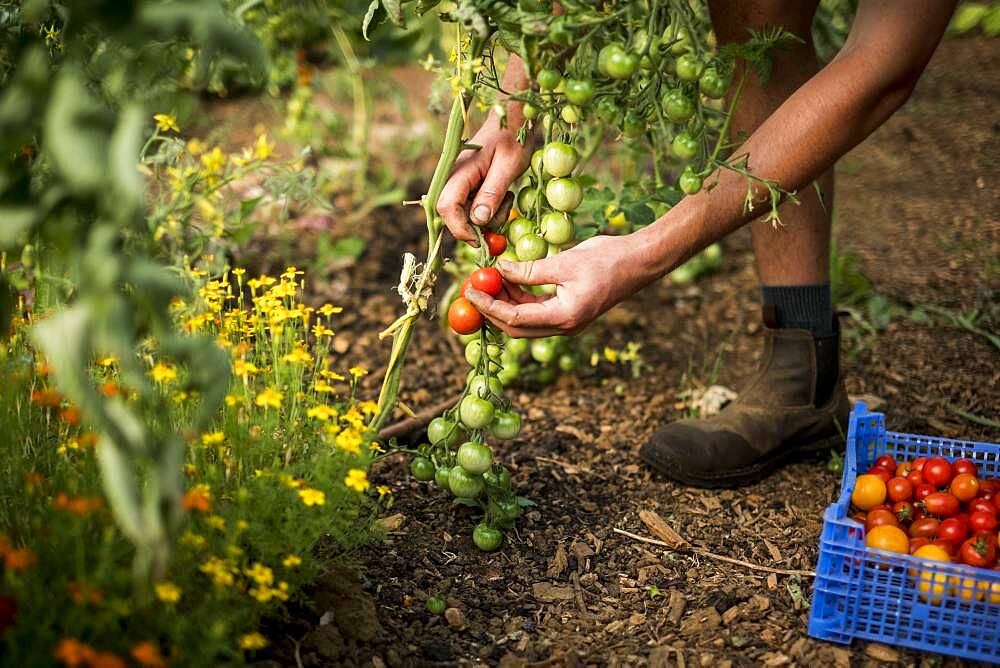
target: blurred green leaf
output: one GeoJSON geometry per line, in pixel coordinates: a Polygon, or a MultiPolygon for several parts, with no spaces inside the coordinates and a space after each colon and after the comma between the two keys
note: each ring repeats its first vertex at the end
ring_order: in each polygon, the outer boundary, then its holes
{"type": "Polygon", "coordinates": [[[0,227],[0,249],[9,249],[14,248],[20,244],[24,235],[38,222],[38,212],[33,206],[0,206],[0,219],[3,223],[0,227]]]}
{"type": "Polygon", "coordinates": [[[62,72],[56,82],[48,106],[44,127],[46,149],[59,173],[68,186],[78,194],[90,194],[101,190],[107,171],[106,150],[109,138],[109,115],[96,102],[85,87],[79,74],[70,68],[62,72]]]}

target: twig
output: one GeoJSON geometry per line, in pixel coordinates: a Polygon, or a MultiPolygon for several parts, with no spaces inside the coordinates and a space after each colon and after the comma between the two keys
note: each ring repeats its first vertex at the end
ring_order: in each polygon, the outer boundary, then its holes
{"type": "Polygon", "coordinates": [[[948,408],[951,412],[973,423],[996,429],[1000,429],[1000,422],[995,421],[990,419],[961,409],[954,406],[949,405],[948,408]]]}
{"type": "Polygon", "coordinates": [[[383,428],[379,433],[379,439],[386,441],[392,438],[397,438],[422,428],[434,418],[450,408],[457,403],[457,397],[441,402],[419,412],[414,417],[410,417],[383,428]]]}
{"type": "MultiPolygon", "coordinates": [[[[713,553],[703,548],[694,547],[693,552],[705,557],[745,567],[749,569],[784,575],[794,575],[808,577],[816,577],[815,571],[770,567],[713,553]]],[[[670,548],[666,542],[641,536],[618,528],[613,528],[614,532],[644,543],[670,548]]]]}

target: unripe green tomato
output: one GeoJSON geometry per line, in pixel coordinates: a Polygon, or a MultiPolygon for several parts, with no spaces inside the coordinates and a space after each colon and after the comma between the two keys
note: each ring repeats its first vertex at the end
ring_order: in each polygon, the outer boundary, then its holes
{"type": "Polygon", "coordinates": [[[538,149],[533,152],[531,160],[531,172],[537,177],[543,176],[543,149],[538,149]]]}
{"type": "Polygon", "coordinates": [[[568,176],[576,166],[579,160],[579,156],[577,150],[571,145],[561,142],[550,142],[544,146],[542,150],[543,154],[542,161],[544,171],[548,174],[554,177],[561,177],[568,176]]]}
{"type": "Polygon", "coordinates": [[[545,192],[546,198],[551,207],[559,211],[570,212],[576,209],[582,201],[583,197],[582,189],[577,181],[571,178],[554,178],[547,183],[545,192]]]}
{"type": "Polygon", "coordinates": [[[516,381],[520,374],[520,364],[515,361],[511,361],[504,364],[503,368],[498,371],[497,376],[498,379],[503,386],[507,386],[516,381]]]}
{"type": "Polygon", "coordinates": [[[436,485],[443,490],[450,491],[449,483],[451,467],[445,466],[440,466],[435,470],[434,480],[436,485]]]}
{"type": "Polygon", "coordinates": [[[466,396],[461,402],[459,406],[459,416],[463,425],[469,430],[473,430],[485,428],[492,422],[494,415],[494,410],[493,406],[489,401],[473,396],[466,396]]]}
{"type": "Polygon", "coordinates": [[[537,362],[544,365],[551,363],[556,358],[556,346],[554,341],[550,338],[540,338],[532,341],[530,348],[532,358],[537,362]]]}
{"type": "Polygon", "coordinates": [[[461,435],[461,431],[455,423],[443,417],[437,417],[430,422],[427,429],[427,433],[428,439],[432,444],[437,445],[444,443],[449,446],[455,445],[459,440],[461,435]]]}
{"type": "Polygon", "coordinates": [[[671,144],[671,149],[675,156],[685,162],[694,158],[698,151],[699,147],[699,142],[685,131],[675,136],[671,144]]]}
{"type": "Polygon", "coordinates": [[[548,37],[551,42],[563,46],[571,46],[574,36],[572,31],[568,28],[565,16],[558,16],[553,19],[549,25],[548,37]]]}
{"type": "Polygon", "coordinates": [[[529,185],[522,188],[518,193],[516,200],[518,211],[524,216],[534,210],[537,193],[535,187],[529,185]]]}
{"type": "Polygon", "coordinates": [[[545,240],[551,244],[560,245],[567,243],[573,240],[575,232],[574,224],[565,212],[551,211],[543,215],[540,226],[545,240]]]}
{"type": "Polygon", "coordinates": [[[521,427],[521,418],[518,413],[511,411],[499,411],[490,427],[490,432],[493,437],[503,440],[508,440],[514,438],[520,433],[521,427]]]}
{"type": "Polygon", "coordinates": [[[434,479],[436,468],[429,458],[418,456],[412,460],[410,467],[411,473],[416,480],[426,482],[434,479]]]}
{"type": "Polygon", "coordinates": [[[678,124],[687,122],[694,114],[695,110],[694,104],[681,90],[674,90],[666,93],[661,100],[664,112],[670,121],[678,124]]]}
{"type": "Polygon", "coordinates": [[[485,485],[482,476],[470,473],[460,466],[453,466],[449,473],[448,480],[448,486],[450,490],[456,497],[463,498],[476,498],[481,494],[485,485]]]}
{"type": "Polygon", "coordinates": [[[527,120],[533,120],[538,117],[539,110],[537,107],[530,103],[524,103],[522,110],[523,117],[527,120]]]}
{"type": "Polygon", "coordinates": [[[548,243],[548,249],[546,254],[546,258],[550,258],[558,255],[561,251],[560,247],[554,244],[548,243]]]}
{"type": "Polygon", "coordinates": [[[503,533],[498,529],[485,523],[480,523],[475,528],[473,532],[473,541],[477,548],[485,552],[491,552],[497,550],[501,546],[503,539],[503,533]]]}
{"type": "Polygon", "coordinates": [[[517,519],[522,514],[522,510],[520,505],[515,498],[505,498],[496,500],[497,509],[501,512],[506,519],[512,521],[517,519]]]}
{"type": "Polygon", "coordinates": [[[487,445],[471,441],[467,441],[460,446],[457,453],[456,458],[457,464],[473,475],[481,475],[491,468],[493,461],[493,454],[491,449],[487,445]]]}
{"type": "Polygon", "coordinates": [[[509,224],[507,236],[509,241],[509,247],[515,246],[518,241],[526,235],[533,233],[535,226],[533,221],[527,218],[523,217],[516,220],[509,224]]]}
{"type": "Polygon", "coordinates": [[[556,379],[556,370],[551,367],[542,367],[537,372],[535,377],[538,382],[543,385],[551,384],[556,379]]]}
{"type": "Polygon", "coordinates": [[[482,398],[488,400],[490,396],[500,397],[502,394],[502,386],[500,381],[495,377],[488,378],[481,374],[477,374],[469,383],[469,394],[473,396],[482,398]]]}
{"type": "Polygon", "coordinates": [[[614,79],[626,79],[632,76],[638,68],[640,58],[634,53],[629,52],[622,44],[608,44],[599,53],[598,64],[604,74],[614,79]]]}
{"type": "Polygon", "coordinates": [[[650,40],[648,56],[654,66],[658,66],[662,60],[662,38],[658,36],[650,40]]]}
{"type": "Polygon", "coordinates": [[[479,341],[480,337],[479,331],[468,334],[464,334],[458,335],[461,342],[466,345],[472,341],[479,341]]]}
{"type": "Polygon", "coordinates": [[[679,178],[678,185],[683,192],[688,195],[692,195],[698,192],[702,186],[702,178],[689,167],[687,167],[679,178]]]}
{"type": "Polygon", "coordinates": [[[673,270],[669,275],[672,282],[679,285],[684,285],[689,284],[694,281],[696,272],[693,266],[688,262],[673,270]]]}
{"type": "Polygon", "coordinates": [[[561,73],[554,69],[547,68],[540,71],[537,76],[539,87],[542,91],[551,91],[555,89],[563,79],[561,73]]]}
{"type": "Polygon", "coordinates": [[[542,126],[544,131],[548,133],[551,129],[552,121],[552,114],[546,113],[542,119],[542,126]]]}
{"type": "Polygon", "coordinates": [[[429,597],[426,602],[426,609],[432,614],[437,615],[444,614],[446,607],[446,603],[438,597],[429,597]]]}
{"type": "Polygon", "coordinates": [[[702,74],[699,80],[699,88],[702,94],[711,99],[720,99],[724,96],[728,87],[728,82],[720,76],[715,67],[708,67],[702,74]]]}
{"type": "Polygon", "coordinates": [[[481,342],[478,338],[468,342],[465,348],[464,355],[467,362],[470,366],[475,367],[477,366],[481,358],[482,349],[481,346],[481,342]]]}
{"type": "Polygon", "coordinates": [[[527,351],[530,343],[528,339],[518,338],[510,338],[506,343],[506,348],[519,357],[527,351]]]}
{"type": "Polygon", "coordinates": [[[565,83],[565,94],[568,101],[573,104],[581,107],[589,104],[592,100],[594,96],[594,87],[592,82],[588,80],[567,79],[565,83]]]}
{"type": "Polygon", "coordinates": [[[681,26],[674,30],[672,26],[668,26],[665,30],[662,37],[665,42],[672,42],[671,46],[669,50],[672,55],[678,56],[687,52],[690,48],[690,33],[685,27],[681,26]]]}
{"type": "Polygon", "coordinates": [[[541,237],[532,232],[521,237],[516,244],[516,250],[519,260],[525,262],[543,259],[547,251],[547,244],[541,237]]]}
{"type": "Polygon", "coordinates": [[[679,79],[686,81],[697,81],[701,75],[704,65],[696,55],[688,53],[678,57],[675,64],[675,71],[679,79]]]}
{"type": "Polygon", "coordinates": [[[23,247],[20,259],[20,261],[23,267],[30,270],[34,265],[35,255],[35,247],[31,244],[27,244],[23,247]]]}
{"type": "Polygon", "coordinates": [[[564,105],[560,111],[560,116],[563,121],[568,124],[573,125],[579,122],[581,117],[579,108],[572,105],[564,105]]]}
{"type": "Polygon", "coordinates": [[[559,356],[558,365],[561,371],[566,372],[573,372],[577,367],[577,360],[575,356],[571,354],[566,353],[559,356]]]}
{"type": "Polygon", "coordinates": [[[621,122],[622,114],[619,107],[613,98],[608,95],[599,99],[596,110],[596,114],[601,121],[607,124],[613,125],[617,125],[621,122]]]}
{"type": "Polygon", "coordinates": [[[647,126],[646,120],[641,116],[630,109],[625,115],[623,123],[623,134],[628,138],[633,139],[641,136],[645,133],[647,126]]]}

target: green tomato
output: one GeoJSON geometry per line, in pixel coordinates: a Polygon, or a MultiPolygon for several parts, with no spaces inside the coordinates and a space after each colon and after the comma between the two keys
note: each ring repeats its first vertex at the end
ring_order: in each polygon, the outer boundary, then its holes
{"type": "Polygon", "coordinates": [[[556,379],[556,370],[551,367],[543,367],[538,370],[535,377],[538,382],[543,385],[551,384],[556,379]]]}
{"type": "Polygon", "coordinates": [[[534,233],[530,233],[521,237],[516,244],[516,251],[519,259],[526,262],[529,261],[539,260],[545,257],[547,250],[547,244],[540,236],[534,233]]]}
{"type": "Polygon", "coordinates": [[[520,505],[515,498],[508,498],[497,499],[495,502],[497,508],[504,517],[510,521],[516,520],[523,513],[520,505]]]}
{"type": "Polygon", "coordinates": [[[433,596],[426,599],[426,608],[432,615],[439,615],[444,613],[446,608],[446,602],[439,597],[433,596]]]}
{"type": "Polygon", "coordinates": [[[491,552],[497,550],[501,546],[503,539],[503,535],[500,530],[485,523],[480,523],[474,528],[473,535],[473,541],[477,548],[485,552],[491,552]]]}
{"type": "Polygon", "coordinates": [[[422,456],[417,456],[412,461],[410,467],[411,473],[416,480],[425,482],[435,479],[436,468],[431,460],[422,456]]]}
{"type": "Polygon", "coordinates": [[[558,362],[559,369],[564,372],[573,372],[577,367],[577,360],[575,356],[571,354],[565,353],[560,356],[558,362]]]}
{"type": "Polygon", "coordinates": [[[684,285],[692,283],[696,276],[696,271],[693,265],[689,262],[688,262],[673,270],[669,275],[672,282],[679,285],[684,285]]]}
{"type": "Polygon", "coordinates": [[[633,33],[632,42],[632,50],[637,53],[643,53],[646,51],[649,44],[649,36],[648,31],[644,28],[640,28],[633,33]]]}
{"type": "Polygon", "coordinates": [[[452,446],[457,443],[461,435],[461,431],[454,422],[443,417],[436,417],[429,424],[427,430],[428,439],[432,444],[437,445],[444,443],[448,446],[452,446]]]}
{"type": "Polygon", "coordinates": [[[491,449],[487,445],[471,441],[467,441],[460,446],[457,453],[456,458],[458,465],[473,475],[481,475],[491,468],[493,461],[493,454],[491,449]]]}
{"type": "Polygon", "coordinates": [[[565,16],[558,16],[553,19],[549,25],[548,37],[551,42],[563,46],[571,46],[574,35],[567,25],[565,16]]]}
{"type": "Polygon", "coordinates": [[[545,195],[548,202],[555,210],[566,212],[570,212],[576,209],[582,201],[583,197],[582,189],[577,181],[571,178],[555,178],[549,181],[546,187],[545,195]]]}
{"type": "Polygon", "coordinates": [[[567,214],[563,212],[550,211],[543,215],[540,226],[543,235],[546,241],[551,244],[560,245],[570,242],[574,238],[575,230],[573,223],[567,214]]]}
{"type": "Polygon", "coordinates": [[[579,108],[573,105],[564,105],[560,111],[560,117],[566,124],[573,125],[580,121],[581,116],[579,108]]]}
{"type": "Polygon", "coordinates": [[[500,381],[495,377],[487,377],[481,374],[477,374],[469,383],[469,392],[471,396],[482,398],[488,400],[490,396],[499,397],[502,395],[502,386],[500,381]]]}
{"type": "Polygon", "coordinates": [[[453,466],[449,473],[448,480],[448,486],[450,490],[456,497],[463,498],[476,498],[481,494],[485,486],[482,475],[470,473],[461,466],[453,466]]]}
{"type": "Polygon", "coordinates": [[[459,416],[463,425],[470,430],[482,429],[486,427],[492,422],[494,415],[494,410],[493,406],[490,402],[475,396],[466,396],[459,405],[459,416]]]}
{"type": "Polygon", "coordinates": [[[513,411],[499,411],[496,415],[493,422],[490,427],[490,431],[491,435],[498,439],[504,440],[508,440],[516,437],[520,432],[522,424],[520,415],[513,411]]]}
{"type": "Polygon", "coordinates": [[[520,374],[520,364],[514,360],[509,362],[505,363],[502,369],[498,371],[497,378],[504,387],[516,381],[520,374]]]}
{"type": "MultiPolygon", "coordinates": [[[[476,367],[480,361],[482,352],[481,348],[481,344],[479,340],[473,340],[466,345],[465,352],[465,357],[470,366],[476,367]]],[[[487,355],[494,364],[499,361],[502,354],[502,348],[496,344],[487,344],[487,355]]]]}
{"type": "Polygon", "coordinates": [[[506,348],[516,356],[519,357],[528,351],[529,343],[529,339],[511,338],[506,343],[506,348]]]}
{"type": "Polygon", "coordinates": [[[690,33],[684,26],[678,27],[675,32],[672,26],[668,26],[665,30],[662,37],[663,41],[672,43],[669,50],[672,55],[678,56],[687,52],[690,48],[690,33]]]}
{"type": "Polygon", "coordinates": [[[639,58],[636,54],[629,52],[622,44],[609,44],[599,52],[598,61],[598,67],[604,74],[614,79],[626,79],[632,76],[638,68],[639,58]]]}
{"type": "Polygon", "coordinates": [[[614,125],[618,125],[621,121],[622,113],[618,105],[612,97],[607,96],[599,99],[596,110],[596,114],[601,121],[607,124],[614,125]]]}
{"type": "Polygon", "coordinates": [[[692,168],[688,166],[679,177],[678,184],[681,190],[688,195],[692,195],[701,190],[702,184],[702,178],[694,172],[692,168]]]}
{"type": "Polygon", "coordinates": [[[549,142],[542,150],[543,154],[542,161],[545,172],[554,177],[564,177],[570,175],[580,159],[577,150],[571,145],[561,142],[549,142]]]}
{"type": "Polygon", "coordinates": [[[579,106],[586,106],[592,101],[595,91],[593,83],[589,80],[567,79],[565,83],[565,94],[568,101],[573,104],[579,106]]]}
{"type": "Polygon", "coordinates": [[[533,175],[540,178],[543,174],[543,153],[542,149],[538,149],[533,152],[531,160],[531,170],[533,175]]]}
{"type": "Polygon", "coordinates": [[[686,132],[682,132],[675,136],[671,144],[671,150],[680,160],[685,161],[691,160],[697,153],[700,146],[698,141],[686,132]]]}
{"type": "Polygon", "coordinates": [[[720,99],[724,96],[728,87],[728,81],[719,75],[717,69],[713,67],[708,67],[701,75],[699,82],[699,88],[702,94],[711,99],[720,99]]]}
{"type": "Polygon", "coordinates": [[[516,245],[517,242],[526,235],[534,232],[535,225],[533,221],[527,218],[522,217],[512,221],[508,227],[507,236],[510,243],[509,247],[516,245]]]}
{"type": "Polygon", "coordinates": [[[519,192],[516,200],[518,211],[523,215],[534,210],[537,193],[537,189],[529,185],[522,188],[519,192]]]}
{"type": "Polygon", "coordinates": [[[550,338],[543,338],[533,340],[530,347],[531,357],[537,362],[544,365],[551,363],[555,359],[557,351],[555,342],[550,338]]]}
{"type": "Polygon", "coordinates": [[[703,253],[706,263],[710,268],[715,269],[720,268],[722,261],[722,251],[719,243],[713,243],[704,250],[703,253]]]}
{"type": "Polygon", "coordinates": [[[675,64],[675,70],[678,78],[684,81],[697,81],[701,75],[704,65],[700,59],[693,54],[685,54],[678,57],[675,64]]]}
{"type": "Polygon", "coordinates": [[[641,116],[630,109],[625,115],[623,125],[623,134],[627,137],[633,139],[638,137],[645,133],[647,126],[646,120],[641,116]]]}
{"type": "Polygon", "coordinates": [[[542,91],[551,91],[555,89],[563,79],[561,73],[554,69],[547,68],[540,71],[537,76],[539,87],[542,91]]]}
{"type": "Polygon", "coordinates": [[[664,112],[669,120],[674,123],[683,123],[688,121],[694,114],[695,110],[694,103],[681,90],[673,90],[666,93],[661,100],[664,112]]]}
{"type": "Polygon", "coordinates": [[[524,103],[522,109],[522,114],[526,120],[532,120],[536,119],[539,113],[539,109],[531,103],[524,103]]]}
{"type": "Polygon", "coordinates": [[[480,337],[479,331],[468,334],[459,335],[459,338],[462,343],[466,345],[472,341],[478,341],[480,337]]]}

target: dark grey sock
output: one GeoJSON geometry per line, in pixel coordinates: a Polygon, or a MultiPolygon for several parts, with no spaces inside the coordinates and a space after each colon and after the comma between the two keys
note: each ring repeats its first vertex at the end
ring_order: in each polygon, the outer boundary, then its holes
{"type": "Polygon", "coordinates": [[[778,328],[803,329],[809,331],[816,337],[826,337],[833,334],[833,311],[830,284],[785,286],[761,286],[761,296],[762,304],[775,306],[778,328]]]}

